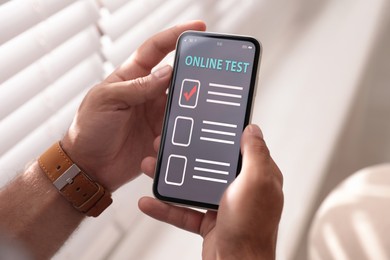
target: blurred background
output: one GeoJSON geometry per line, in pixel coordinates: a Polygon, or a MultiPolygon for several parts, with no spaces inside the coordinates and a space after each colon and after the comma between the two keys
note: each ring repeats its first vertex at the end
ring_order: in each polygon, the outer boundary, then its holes
{"type": "MultiPolygon", "coordinates": [[[[386,0],[276,0],[272,1],[258,0],[78,0],[0,0],[0,186],[4,185],[65,132],[86,92],[123,61],[146,39],[155,33],[174,24],[191,19],[205,20],[209,31],[251,35],[261,41],[264,47],[259,76],[259,84],[254,111],[253,121],[261,126],[272,155],[284,174],[285,205],[279,232],[277,259],[307,259],[307,234],[313,216],[321,202],[336,185],[358,169],[390,160],[390,2],[386,0]]],[[[135,181],[126,185],[114,194],[114,204],[98,218],[85,221],[54,259],[201,259],[202,241],[200,237],[157,222],[141,214],[137,207],[138,197],[151,194],[152,180],[142,176],[135,181]]]]}

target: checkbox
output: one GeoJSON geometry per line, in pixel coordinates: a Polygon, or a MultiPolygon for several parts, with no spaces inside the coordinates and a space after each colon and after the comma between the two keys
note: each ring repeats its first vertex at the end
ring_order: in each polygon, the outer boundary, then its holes
{"type": "Polygon", "coordinates": [[[187,108],[195,108],[197,105],[199,95],[200,87],[200,82],[199,80],[189,79],[184,79],[182,82],[179,101],[179,106],[187,108]]]}
{"type": "Polygon", "coordinates": [[[166,172],[165,178],[165,182],[170,185],[181,186],[183,185],[185,176],[187,163],[187,159],[185,156],[179,155],[171,154],[168,159],[167,167],[166,172]]]}
{"type": "Polygon", "coordinates": [[[179,146],[188,147],[190,144],[191,140],[194,121],[193,118],[188,117],[178,116],[175,120],[173,132],[172,137],[172,144],[179,146]]]}

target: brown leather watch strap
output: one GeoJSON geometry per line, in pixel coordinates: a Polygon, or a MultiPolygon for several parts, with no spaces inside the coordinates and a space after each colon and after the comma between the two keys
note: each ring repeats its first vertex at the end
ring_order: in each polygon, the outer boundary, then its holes
{"type": "Polygon", "coordinates": [[[86,215],[95,217],[99,215],[112,203],[111,193],[98,183],[90,179],[88,175],[83,172],[66,154],[63,150],[59,142],[57,142],[39,157],[38,161],[41,168],[59,191],[76,209],[86,214],[86,215]]]}

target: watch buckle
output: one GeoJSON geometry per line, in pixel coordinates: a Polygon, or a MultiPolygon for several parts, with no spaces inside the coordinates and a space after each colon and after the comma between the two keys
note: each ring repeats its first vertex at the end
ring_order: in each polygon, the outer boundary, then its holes
{"type": "Polygon", "coordinates": [[[74,164],[69,168],[59,177],[53,182],[54,185],[59,191],[63,189],[66,185],[74,183],[73,182],[73,180],[77,174],[81,172],[80,168],[75,164],[74,164]]]}

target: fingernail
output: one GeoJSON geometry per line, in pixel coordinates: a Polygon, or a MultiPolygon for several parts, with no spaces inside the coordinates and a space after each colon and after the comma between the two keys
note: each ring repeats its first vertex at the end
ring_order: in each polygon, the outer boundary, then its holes
{"type": "Polygon", "coordinates": [[[157,77],[157,78],[161,78],[165,77],[171,73],[171,67],[170,65],[166,65],[162,67],[157,69],[157,70],[153,72],[153,75],[157,77]]]}
{"type": "Polygon", "coordinates": [[[249,132],[253,135],[257,136],[261,138],[263,138],[263,134],[261,130],[258,126],[253,124],[254,125],[249,125],[248,128],[249,132]]]}

